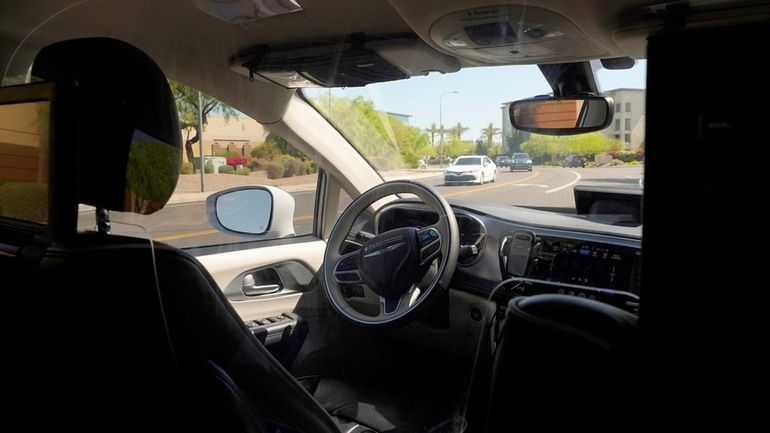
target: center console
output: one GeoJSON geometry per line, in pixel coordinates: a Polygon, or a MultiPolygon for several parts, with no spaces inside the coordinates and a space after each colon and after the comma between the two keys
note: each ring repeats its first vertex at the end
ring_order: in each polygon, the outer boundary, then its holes
{"type": "Polygon", "coordinates": [[[521,230],[512,233],[502,239],[499,255],[500,269],[502,280],[512,280],[505,290],[512,294],[531,295],[541,293],[557,293],[599,300],[636,313],[639,305],[641,251],[636,248],[549,236],[539,236],[531,231],[521,230]]]}

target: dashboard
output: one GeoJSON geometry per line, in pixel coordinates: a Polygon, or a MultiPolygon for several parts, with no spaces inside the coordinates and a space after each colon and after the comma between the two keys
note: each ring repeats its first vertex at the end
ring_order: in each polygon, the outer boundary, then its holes
{"type": "MultiPolygon", "coordinates": [[[[640,235],[627,228],[607,227],[596,222],[595,231],[585,230],[593,227],[577,216],[518,208],[503,215],[484,212],[491,209],[479,209],[453,204],[460,234],[460,256],[451,287],[504,302],[513,297],[545,293],[556,293],[593,299],[614,305],[638,315],[640,284],[641,246],[640,235]],[[532,221],[547,221],[548,225],[533,224],[532,221]],[[573,226],[581,227],[574,231],[573,226]]],[[[423,227],[436,223],[438,219],[437,214],[421,203],[400,200],[385,206],[375,214],[374,227],[377,233],[403,227],[423,227]]]]}

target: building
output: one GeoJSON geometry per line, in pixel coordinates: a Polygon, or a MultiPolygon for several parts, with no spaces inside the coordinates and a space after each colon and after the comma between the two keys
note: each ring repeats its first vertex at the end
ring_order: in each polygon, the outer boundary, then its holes
{"type": "Polygon", "coordinates": [[[608,96],[612,98],[614,102],[613,110],[614,112],[614,118],[612,124],[607,128],[601,132],[605,135],[611,138],[621,140],[624,144],[626,150],[635,150],[643,146],[645,139],[645,105],[646,91],[643,89],[619,88],[603,92],[603,96],[608,96]]]}
{"type": "MultiPolygon", "coordinates": [[[[225,156],[228,152],[237,153],[248,158],[252,149],[263,144],[269,131],[256,121],[247,116],[242,115],[236,116],[230,116],[227,120],[221,115],[209,115],[203,131],[203,149],[204,155],[211,156],[225,156]]],[[[199,153],[199,147],[196,142],[193,148],[196,157],[199,153]]],[[[187,131],[182,131],[183,140],[187,139],[187,131]]],[[[195,132],[191,132],[192,137],[195,132]]]]}
{"type": "MultiPolygon", "coordinates": [[[[601,93],[613,99],[613,106],[614,118],[611,126],[599,132],[610,138],[622,141],[626,150],[635,150],[643,146],[645,139],[645,103],[646,93],[644,89],[618,88],[601,93]]],[[[507,144],[509,140],[517,132],[511,124],[509,116],[509,109],[511,102],[501,104],[502,124],[503,150],[506,154],[519,149],[509,149],[507,144]]]]}
{"type": "Polygon", "coordinates": [[[403,123],[408,125],[410,123],[410,119],[412,115],[390,112],[386,112],[388,115],[403,123]]]}

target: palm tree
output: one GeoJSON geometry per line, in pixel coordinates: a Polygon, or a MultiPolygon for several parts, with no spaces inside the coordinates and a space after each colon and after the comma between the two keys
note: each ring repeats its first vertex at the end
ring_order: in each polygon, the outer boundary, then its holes
{"type": "Polygon", "coordinates": [[[482,136],[487,142],[489,149],[493,145],[493,141],[494,137],[498,136],[502,133],[499,128],[494,127],[493,123],[489,123],[487,127],[481,129],[482,136]]]}
{"type": "Polygon", "coordinates": [[[429,128],[425,128],[424,131],[430,134],[431,140],[431,145],[435,147],[435,137],[440,131],[435,122],[431,124],[429,128]]]}
{"type": "Polygon", "coordinates": [[[469,130],[470,128],[463,126],[461,122],[458,122],[451,130],[454,135],[456,136],[458,141],[461,141],[461,137],[463,133],[469,130]]]}

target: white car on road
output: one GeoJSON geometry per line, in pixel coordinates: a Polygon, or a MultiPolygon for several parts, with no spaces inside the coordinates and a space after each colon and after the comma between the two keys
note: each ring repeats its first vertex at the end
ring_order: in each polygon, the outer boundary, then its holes
{"type": "Polygon", "coordinates": [[[481,185],[488,181],[494,182],[496,179],[496,166],[487,156],[481,155],[460,156],[450,166],[446,168],[444,175],[444,184],[465,183],[477,183],[481,185]]]}

